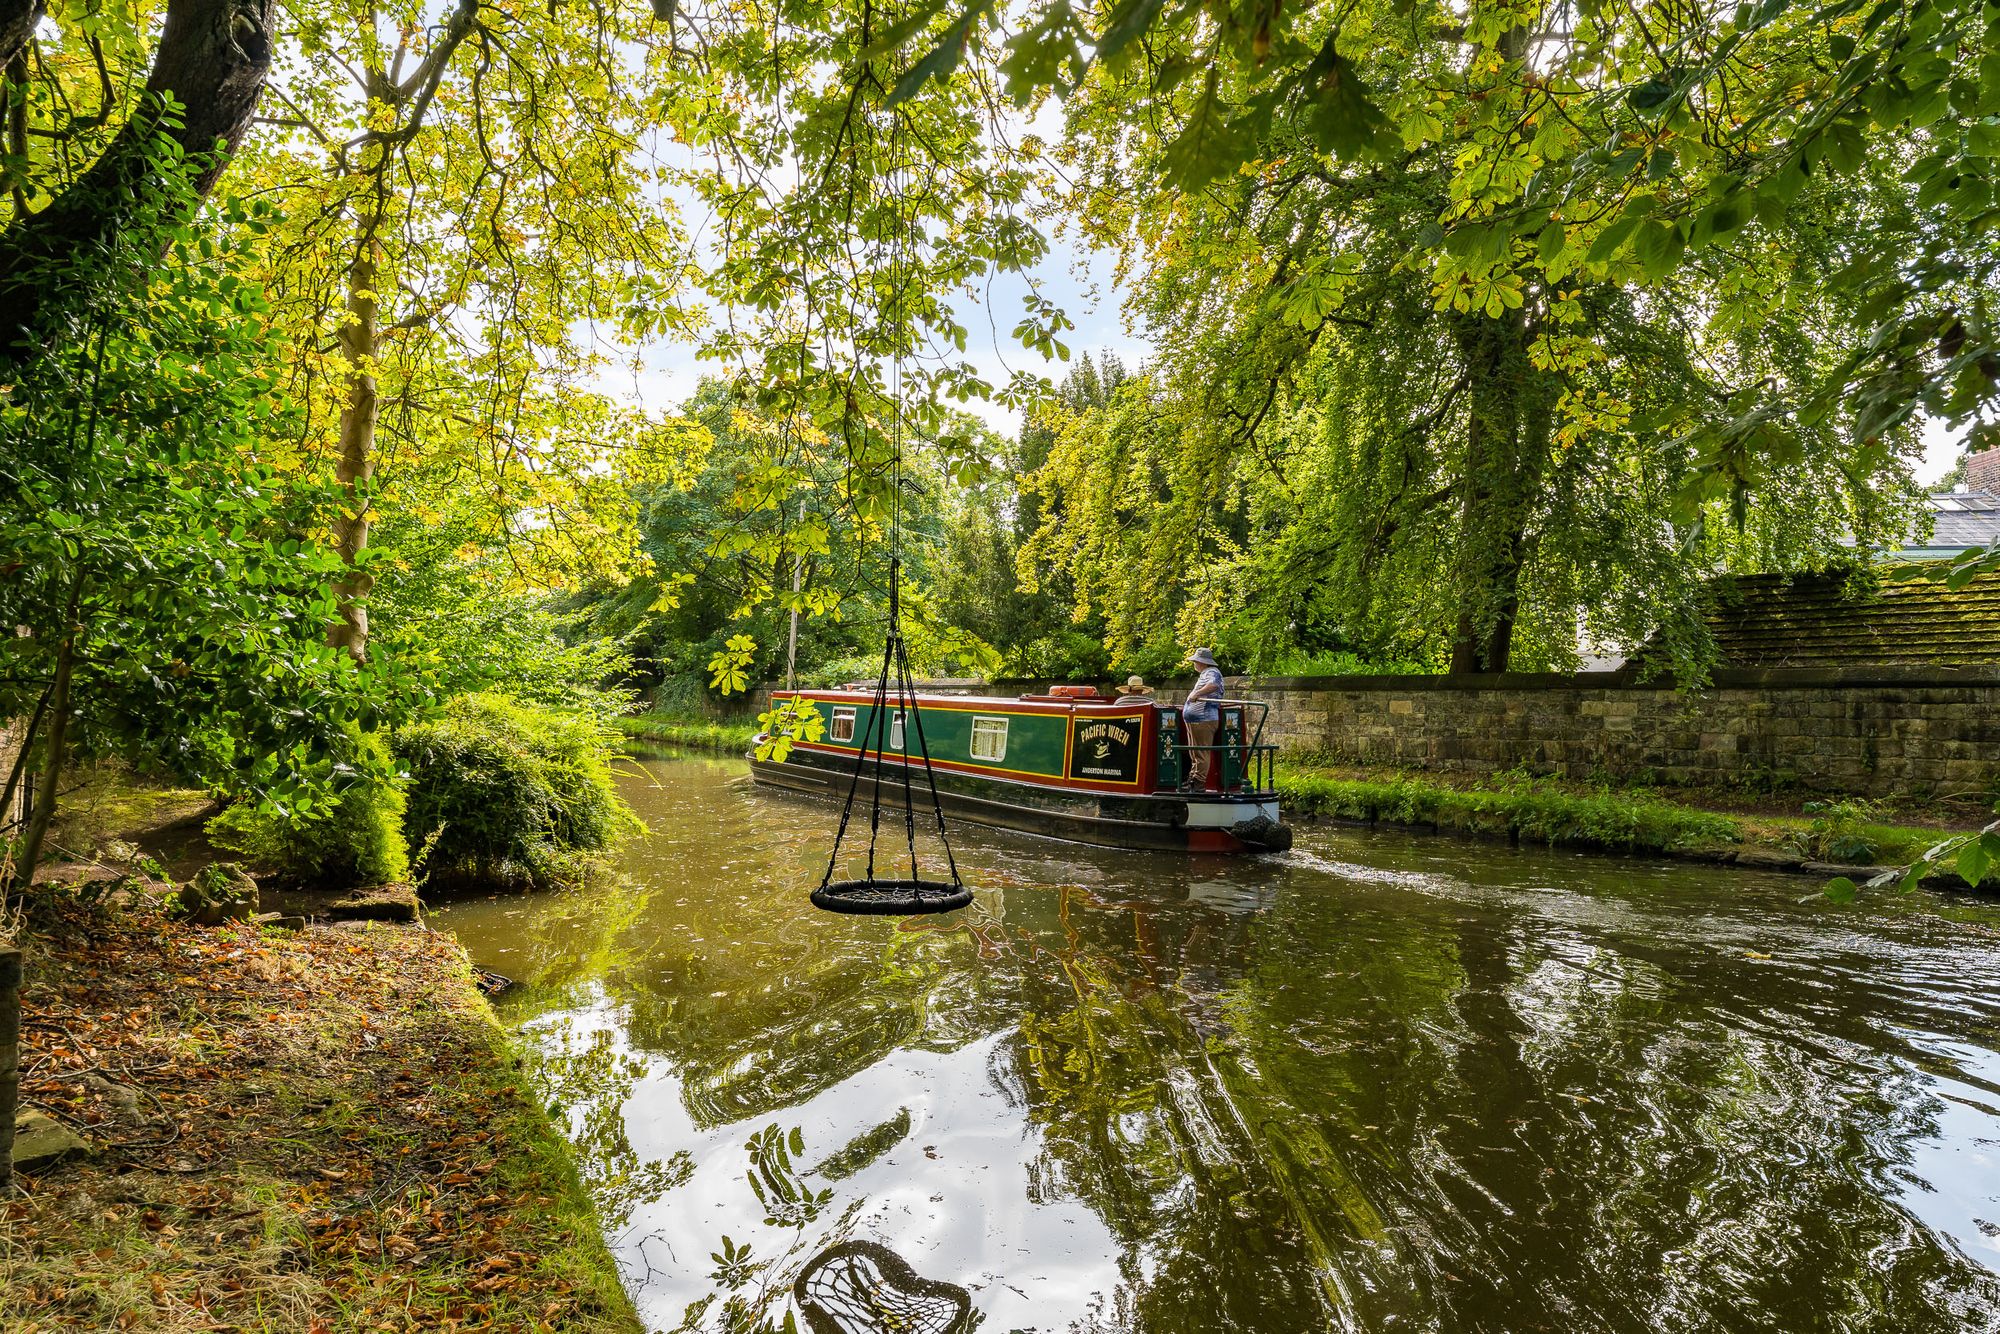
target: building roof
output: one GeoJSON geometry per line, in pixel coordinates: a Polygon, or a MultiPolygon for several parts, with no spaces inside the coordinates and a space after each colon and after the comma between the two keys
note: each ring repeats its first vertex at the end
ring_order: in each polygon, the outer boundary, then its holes
{"type": "Polygon", "coordinates": [[[1886,577],[1870,591],[1850,596],[1850,577],[1843,574],[1749,575],[1717,579],[1707,620],[1719,650],[1718,666],[1756,668],[1872,666],[1888,665],[1969,666],[2000,663],[2000,572],[1981,575],[1959,590],[1949,590],[1942,582],[1917,576],[1886,577]]]}
{"type": "Polygon", "coordinates": [[[1968,548],[1983,547],[2000,540],[2000,496],[1984,490],[1933,494],[1931,499],[1935,523],[1932,532],[1927,538],[1909,537],[1901,548],[1884,553],[1889,557],[1907,561],[1938,559],[1955,556],[1968,548]]]}

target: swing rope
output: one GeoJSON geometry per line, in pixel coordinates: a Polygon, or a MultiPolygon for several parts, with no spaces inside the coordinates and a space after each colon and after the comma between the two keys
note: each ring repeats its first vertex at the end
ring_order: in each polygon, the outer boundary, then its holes
{"type": "MultiPolygon", "coordinates": [[[[811,895],[814,905],[829,911],[854,914],[897,915],[951,911],[966,906],[973,896],[960,877],[948,836],[901,623],[901,531],[903,440],[902,338],[899,324],[892,329],[894,352],[890,370],[890,429],[889,604],[884,649],[868,726],[863,735],[821,886],[811,895]],[[890,681],[895,681],[897,735],[894,742],[900,773],[905,838],[910,864],[909,878],[879,878],[876,857],[881,822],[883,772],[890,747],[890,681]],[[911,731],[916,737],[937,832],[947,864],[950,880],[924,879],[920,863],[908,741],[911,731]],[[872,741],[875,763],[871,791],[866,875],[863,880],[834,881],[841,847],[848,830],[863,771],[867,768],[872,741]]],[[[900,317],[909,219],[900,209],[890,265],[896,315],[900,317]]],[[[901,168],[896,131],[891,132],[891,186],[900,201],[908,183],[896,180],[901,168]]]]}

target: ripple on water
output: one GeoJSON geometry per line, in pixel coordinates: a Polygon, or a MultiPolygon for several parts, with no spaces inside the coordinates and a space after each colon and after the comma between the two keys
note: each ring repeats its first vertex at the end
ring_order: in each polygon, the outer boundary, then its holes
{"type": "Polygon", "coordinates": [[[438,919],[527,985],[508,1004],[529,1029],[650,1325],[721,1329],[745,1312],[779,1321],[798,1269],[844,1237],[887,1243],[923,1278],[963,1286],[987,1329],[1196,1331],[1955,1330],[2000,1327],[2000,962],[1993,910],[1801,903],[1802,880],[1350,830],[1307,830],[1291,853],[1257,860],[1119,854],[970,828],[953,835],[976,908],[908,923],[829,918],[809,909],[836,807],[759,794],[732,761],[653,762],[629,791],[655,833],[628,851],[622,881],[580,894],[451,906],[438,919]]]}

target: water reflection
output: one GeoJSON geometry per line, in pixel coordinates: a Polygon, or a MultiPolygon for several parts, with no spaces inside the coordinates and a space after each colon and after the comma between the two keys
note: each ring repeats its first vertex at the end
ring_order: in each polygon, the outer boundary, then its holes
{"type": "Polygon", "coordinates": [[[961,861],[981,900],[967,915],[907,923],[818,915],[804,901],[819,872],[829,808],[753,792],[733,762],[657,762],[631,793],[657,834],[628,856],[627,883],[580,895],[461,904],[438,915],[488,965],[528,983],[507,1004],[538,1038],[551,1097],[563,1105],[649,1323],[660,1328],[778,1328],[809,1260],[850,1239],[885,1243],[925,1279],[964,1287],[983,1328],[1181,1331],[1783,1329],[1957,1330],[2000,1327],[2000,960],[1994,910],[1919,904],[1861,913],[1799,903],[1800,882],[1351,832],[1309,832],[1288,857],[1253,861],[1119,854],[966,829],[961,861]]]}

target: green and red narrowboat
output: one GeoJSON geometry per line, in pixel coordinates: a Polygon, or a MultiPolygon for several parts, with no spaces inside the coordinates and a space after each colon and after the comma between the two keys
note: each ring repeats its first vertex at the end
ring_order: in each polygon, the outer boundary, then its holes
{"type": "Polygon", "coordinates": [[[1291,831],[1281,823],[1272,778],[1275,747],[1260,743],[1264,706],[1254,702],[1224,701],[1206,789],[1184,790],[1191,754],[1177,708],[1148,701],[1117,701],[1090,687],[1056,686],[1049,693],[1001,697],[889,693],[882,707],[869,688],[773,692],[774,708],[794,699],[814,706],[825,729],[817,739],[795,737],[784,760],[750,758],[754,781],[780,789],[845,796],[859,760],[864,797],[871,793],[879,762],[883,803],[902,806],[906,767],[914,800],[927,807],[930,787],[921,772],[926,748],[940,801],[948,817],[1084,843],[1123,848],[1214,852],[1277,851],[1290,847],[1291,831]],[[911,700],[918,707],[925,747],[905,724],[911,700]],[[886,738],[878,729],[877,708],[887,707],[886,738]]]}

